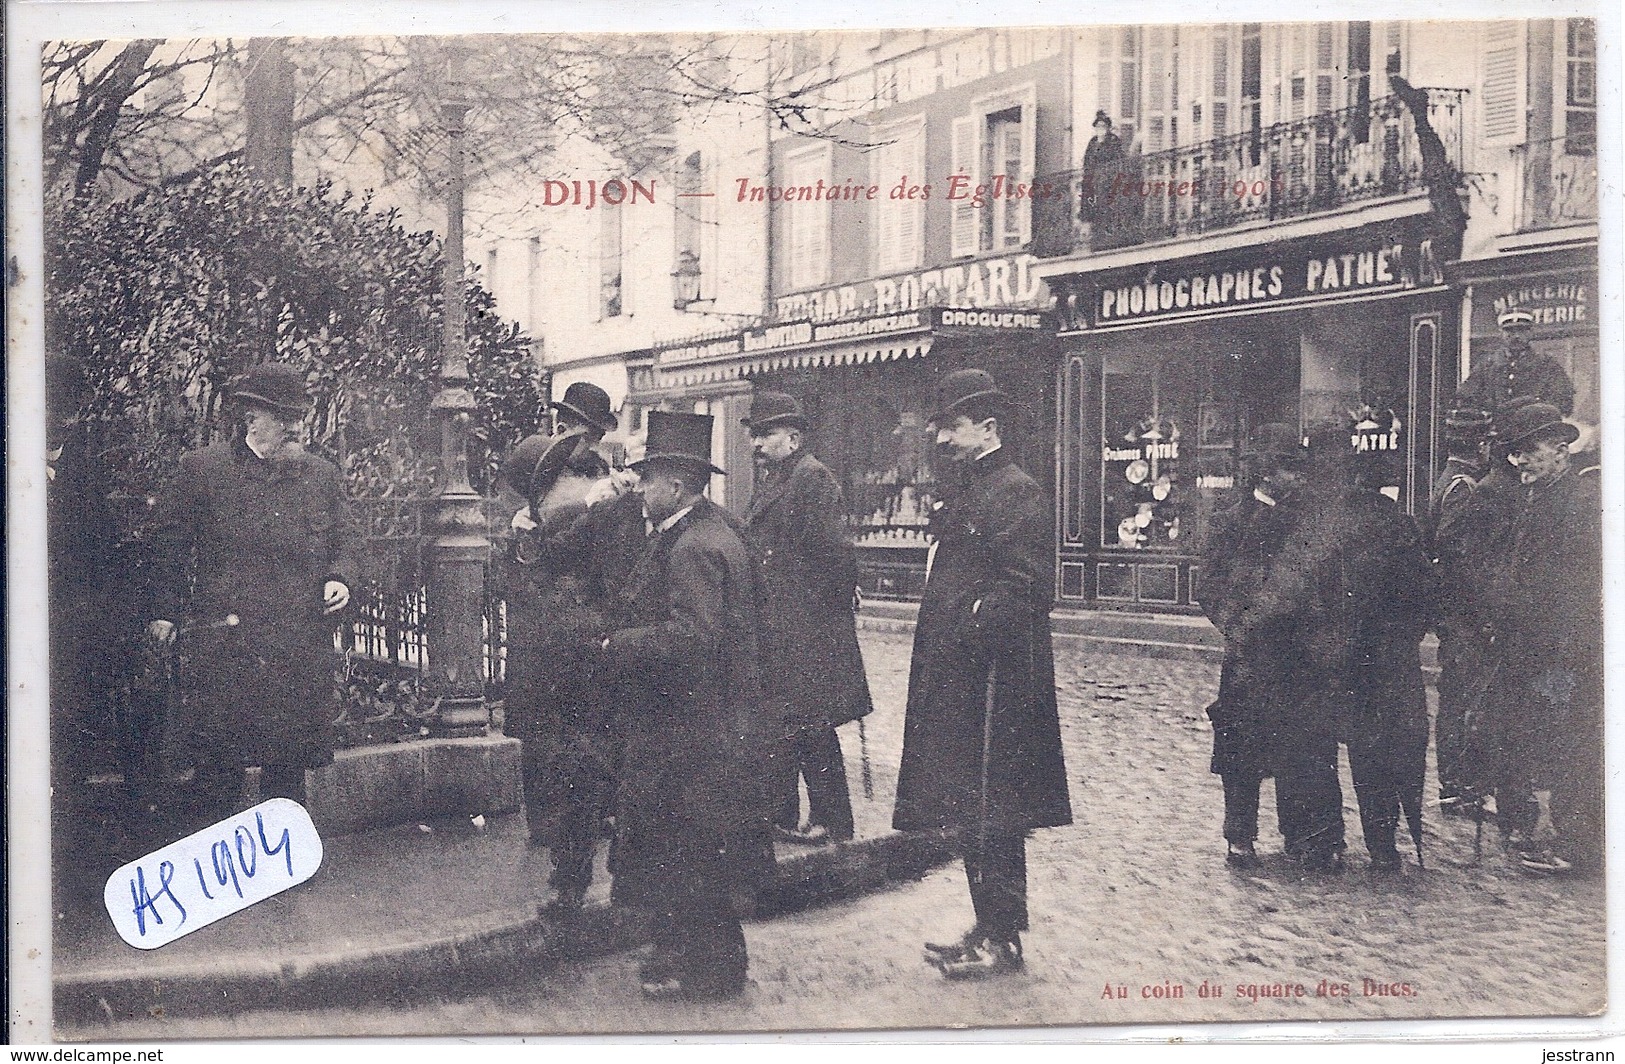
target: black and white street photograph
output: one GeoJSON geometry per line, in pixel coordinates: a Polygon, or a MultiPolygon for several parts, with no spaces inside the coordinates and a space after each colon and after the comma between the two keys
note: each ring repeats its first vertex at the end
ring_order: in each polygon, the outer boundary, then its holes
{"type": "Polygon", "coordinates": [[[171,31],[121,5],[60,4],[8,47],[8,97],[38,91],[38,115],[8,133],[8,962],[34,965],[42,1000],[10,1017],[12,1041],[87,1044],[285,1039],[1005,1032],[1086,1041],[1137,1028],[1340,1039],[1608,1028],[1604,542],[1617,519],[1617,322],[1618,78],[1617,18],[1580,4],[1269,8],[1046,9],[1049,24],[775,28],[756,14],[721,28],[634,17],[586,29],[530,13],[453,32],[405,18],[246,17],[194,0],[171,31]]]}

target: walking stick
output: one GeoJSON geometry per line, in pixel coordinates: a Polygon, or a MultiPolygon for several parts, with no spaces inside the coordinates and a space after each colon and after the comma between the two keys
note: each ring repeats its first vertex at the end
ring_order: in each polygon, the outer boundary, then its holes
{"type": "Polygon", "coordinates": [[[869,753],[864,718],[858,717],[858,731],[860,743],[861,774],[864,798],[872,802],[874,795],[871,762],[869,753]]]}
{"type": "Polygon", "coordinates": [[[980,775],[978,842],[978,855],[975,879],[978,886],[982,885],[985,862],[989,815],[989,783],[992,731],[997,682],[997,666],[990,666],[984,692],[984,712],[980,775]]]}

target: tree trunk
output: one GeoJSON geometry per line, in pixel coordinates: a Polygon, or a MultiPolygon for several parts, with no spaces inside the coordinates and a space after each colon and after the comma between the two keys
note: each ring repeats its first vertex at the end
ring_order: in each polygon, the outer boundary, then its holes
{"type": "Polygon", "coordinates": [[[293,116],[295,101],[295,70],[287,55],[285,38],[252,38],[247,45],[248,63],[245,79],[245,107],[247,123],[244,159],[248,171],[269,185],[288,186],[293,184],[292,161],[293,116]]]}
{"type": "Polygon", "coordinates": [[[75,170],[75,192],[80,197],[88,195],[98,182],[123,106],[134,93],[136,85],[159,42],[154,40],[140,40],[126,45],[100,78],[95,98],[88,109],[89,117],[85,122],[75,170]]]}

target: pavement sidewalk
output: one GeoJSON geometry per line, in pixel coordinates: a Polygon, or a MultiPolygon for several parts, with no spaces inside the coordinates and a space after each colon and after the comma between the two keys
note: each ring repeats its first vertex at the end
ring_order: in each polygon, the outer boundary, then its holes
{"type": "MultiPolygon", "coordinates": [[[[324,839],[324,865],[312,880],[156,950],[143,952],[121,942],[98,900],[58,914],[52,948],[56,1023],[76,1026],[168,1015],[189,1015],[393,1001],[423,990],[466,990],[497,983],[559,963],[564,951],[562,928],[538,910],[547,897],[547,851],[529,844],[523,814],[491,818],[482,827],[464,817],[324,839]]],[[[758,899],[758,916],[772,915],[871,890],[893,878],[915,877],[953,855],[951,839],[891,832],[890,818],[901,746],[902,693],[895,681],[876,679],[876,712],[865,720],[862,738],[856,723],[841,728],[853,798],[857,837],[850,843],[819,847],[779,843],[777,884],[758,899]],[[865,748],[874,792],[866,799],[863,784],[865,748]]],[[[603,847],[587,909],[570,936],[569,955],[579,957],[618,951],[645,941],[637,919],[609,906],[603,847]]]]}

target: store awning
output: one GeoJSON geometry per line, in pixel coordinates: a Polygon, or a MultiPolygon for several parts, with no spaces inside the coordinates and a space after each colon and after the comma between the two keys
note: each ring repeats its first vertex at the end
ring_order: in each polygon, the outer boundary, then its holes
{"type": "Polygon", "coordinates": [[[924,357],[931,348],[934,336],[927,333],[864,343],[810,345],[735,357],[722,361],[698,364],[656,365],[656,374],[661,387],[688,386],[738,379],[761,373],[793,368],[854,365],[924,357]]]}

